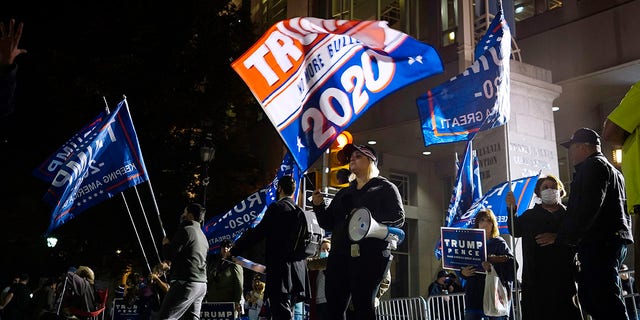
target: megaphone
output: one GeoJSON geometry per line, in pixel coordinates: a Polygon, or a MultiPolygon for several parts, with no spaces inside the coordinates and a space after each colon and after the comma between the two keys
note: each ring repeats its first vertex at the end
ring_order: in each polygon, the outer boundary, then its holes
{"type": "Polygon", "coordinates": [[[350,215],[348,222],[348,235],[351,241],[358,242],[365,238],[373,237],[387,241],[391,244],[392,249],[396,249],[398,243],[401,243],[405,239],[405,234],[402,229],[381,224],[372,218],[370,211],[366,208],[362,207],[354,210],[350,215]]]}

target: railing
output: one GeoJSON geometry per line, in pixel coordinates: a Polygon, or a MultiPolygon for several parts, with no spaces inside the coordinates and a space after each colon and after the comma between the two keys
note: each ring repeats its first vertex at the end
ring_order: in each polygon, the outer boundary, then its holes
{"type": "Polygon", "coordinates": [[[464,320],[465,297],[465,293],[455,293],[453,294],[439,295],[429,296],[427,299],[427,309],[429,320],[464,320]]]}
{"type": "Polygon", "coordinates": [[[377,315],[376,320],[428,320],[427,305],[425,299],[421,297],[412,297],[410,298],[397,298],[386,300],[381,300],[379,306],[376,310],[377,315]]]}

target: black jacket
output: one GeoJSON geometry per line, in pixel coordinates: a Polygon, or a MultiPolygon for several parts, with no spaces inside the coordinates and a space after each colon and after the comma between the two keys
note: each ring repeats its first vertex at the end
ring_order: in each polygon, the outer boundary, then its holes
{"type": "Polygon", "coordinates": [[[609,242],[633,243],[631,228],[631,220],[626,209],[625,189],[623,176],[616,168],[611,165],[601,152],[596,152],[575,167],[575,173],[571,184],[570,195],[567,207],[567,215],[562,224],[556,241],[571,244],[609,242]]]}
{"type": "MultiPolygon", "coordinates": [[[[337,254],[350,255],[350,247],[352,243],[347,234],[348,218],[353,209],[365,207],[370,211],[373,219],[382,224],[394,227],[402,227],[405,219],[404,209],[398,189],[395,185],[383,177],[374,177],[358,191],[356,181],[352,181],[349,186],[342,189],[337,193],[328,207],[322,205],[314,207],[319,224],[323,229],[331,231],[332,245],[331,251],[332,255],[337,254]]],[[[375,238],[365,238],[359,242],[361,255],[372,255],[379,256],[383,250],[387,249],[388,245],[387,241],[375,238]]]]}
{"type": "Polygon", "coordinates": [[[295,301],[300,301],[311,298],[310,282],[307,271],[306,259],[292,261],[290,246],[285,245],[291,241],[291,235],[298,223],[297,213],[294,209],[295,205],[291,198],[285,197],[269,205],[261,221],[255,228],[247,230],[235,243],[231,250],[231,256],[237,256],[263,239],[265,239],[265,251],[266,282],[265,295],[270,296],[281,293],[291,293],[295,301]]]}

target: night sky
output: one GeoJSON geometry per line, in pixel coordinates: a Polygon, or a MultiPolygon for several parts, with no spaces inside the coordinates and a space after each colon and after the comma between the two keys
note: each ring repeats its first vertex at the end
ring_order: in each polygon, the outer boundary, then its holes
{"type": "MultiPolygon", "coordinates": [[[[0,18],[6,25],[10,17],[25,24],[20,47],[29,51],[17,58],[18,78],[16,111],[0,120],[0,157],[3,171],[0,193],[0,251],[4,256],[0,265],[0,285],[15,273],[28,272],[34,277],[55,275],[69,267],[84,264],[93,265],[100,272],[115,272],[132,259],[144,264],[138,236],[146,249],[147,260],[153,265],[157,260],[148,228],[153,234],[158,245],[162,237],[159,223],[161,218],[168,236],[172,234],[184,203],[180,201],[165,201],[160,203],[162,215],[160,219],[150,201],[148,185],[139,186],[149,223],[143,219],[133,189],[126,192],[132,216],[126,211],[121,197],[110,199],[83,213],[54,232],[60,240],[56,249],[47,248],[44,234],[49,223],[51,208],[41,200],[49,186],[33,176],[32,171],[63,143],[104,109],[106,100],[112,110],[126,94],[138,135],[150,135],[152,127],[166,124],[190,112],[163,113],[162,107],[137,110],[138,105],[151,105],[173,94],[167,89],[166,79],[176,76],[170,72],[180,67],[167,63],[171,56],[183,51],[185,34],[191,22],[188,15],[205,2],[189,1],[169,6],[155,2],[114,0],[91,2],[69,1],[18,1],[2,4],[0,18]],[[114,254],[117,247],[126,251],[120,255],[114,254]],[[134,231],[131,218],[137,227],[134,231]]],[[[153,163],[171,157],[166,150],[155,150],[140,140],[156,197],[160,198],[173,191],[161,187],[155,190],[154,173],[158,176],[164,168],[154,167],[153,163]]],[[[184,188],[179,182],[171,188],[184,188]]]]}

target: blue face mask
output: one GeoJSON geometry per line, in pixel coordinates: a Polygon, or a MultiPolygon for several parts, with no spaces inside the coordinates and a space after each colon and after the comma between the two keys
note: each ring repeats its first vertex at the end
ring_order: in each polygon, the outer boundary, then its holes
{"type": "Polygon", "coordinates": [[[325,251],[321,251],[319,254],[319,258],[327,258],[329,254],[329,252],[325,251]]]}

